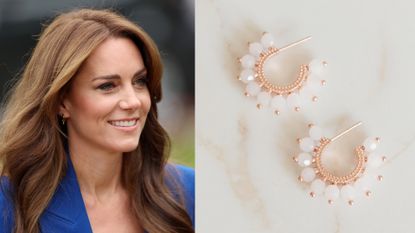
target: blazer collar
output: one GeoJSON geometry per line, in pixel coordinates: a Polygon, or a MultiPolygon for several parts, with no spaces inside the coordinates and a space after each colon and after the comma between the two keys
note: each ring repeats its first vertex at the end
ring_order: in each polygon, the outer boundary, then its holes
{"type": "Polygon", "coordinates": [[[50,225],[57,217],[59,224],[66,225],[75,231],[72,232],[79,232],[92,233],[92,231],[83,199],[80,190],[79,185],[73,165],[71,159],[69,155],[69,151],[67,151],[67,170],[65,175],[59,185],[43,217],[46,223],[50,225]]]}

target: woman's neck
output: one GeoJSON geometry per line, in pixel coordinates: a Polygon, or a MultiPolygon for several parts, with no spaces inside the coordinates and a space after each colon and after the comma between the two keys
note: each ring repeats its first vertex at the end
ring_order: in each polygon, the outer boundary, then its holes
{"type": "Polygon", "coordinates": [[[96,200],[100,202],[105,202],[107,198],[112,198],[110,197],[122,190],[121,180],[122,162],[123,158],[122,153],[111,153],[93,148],[77,144],[78,145],[72,145],[69,141],[70,156],[75,170],[82,195],[96,200]]]}

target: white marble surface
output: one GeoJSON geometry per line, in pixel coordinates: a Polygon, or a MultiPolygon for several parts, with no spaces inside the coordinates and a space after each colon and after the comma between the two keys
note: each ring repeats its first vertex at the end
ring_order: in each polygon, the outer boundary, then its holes
{"type": "MultiPolygon", "coordinates": [[[[196,4],[196,110],[197,232],[204,233],[218,232],[259,233],[277,232],[356,233],[404,233],[415,232],[414,222],[415,202],[415,122],[415,80],[413,70],[415,62],[415,26],[414,2],[403,0],[333,1],[325,0],[301,1],[297,0],[285,1],[278,0],[260,1],[214,0],[198,0],[196,4]],[[299,151],[295,138],[307,136],[307,124],[313,122],[324,128],[328,137],[351,125],[357,121],[361,121],[365,124],[345,137],[343,149],[355,143],[360,143],[368,135],[380,136],[382,140],[379,150],[387,155],[389,159],[379,170],[385,179],[374,187],[372,198],[358,198],[352,207],[339,201],[329,206],[323,197],[312,199],[306,193],[306,186],[296,181],[301,169],[290,158],[299,151]],[[243,96],[244,85],[236,79],[241,69],[237,59],[248,52],[247,42],[258,41],[263,31],[271,32],[280,46],[311,35],[313,39],[285,54],[289,61],[283,62],[285,72],[293,72],[300,63],[313,57],[324,58],[330,64],[327,85],[322,92],[318,102],[298,113],[292,112],[279,116],[274,116],[269,109],[256,110],[255,99],[243,96]]],[[[353,156],[346,151],[344,156],[353,156]]],[[[346,166],[340,163],[333,167],[346,166]]]]}

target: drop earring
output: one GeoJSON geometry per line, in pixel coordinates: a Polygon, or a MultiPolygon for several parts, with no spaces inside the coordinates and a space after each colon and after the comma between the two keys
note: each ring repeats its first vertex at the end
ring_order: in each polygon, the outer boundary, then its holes
{"type": "Polygon", "coordinates": [[[381,181],[384,177],[380,175],[367,174],[370,169],[372,174],[377,168],[385,162],[386,157],[374,152],[380,141],[380,137],[369,137],[360,145],[355,148],[356,160],[357,161],[354,168],[349,174],[341,176],[333,174],[322,163],[322,156],[327,146],[362,123],[359,122],[331,139],[324,137],[321,129],[315,125],[309,124],[309,136],[301,139],[297,139],[302,152],[293,158],[302,169],[301,174],[298,178],[301,182],[310,183],[310,196],[313,197],[320,195],[324,195],[327,199],[330,205],[340,197],[351,205],[359,193],[368,196],[372,194],[370,189],[371,183],[375,180],[381,181]]]}
{"type": "Polygon", "coordinates": [[[67,124],[66,123],[66,118],[65,120],[64,115],[62,112],[60,115],[61,119],[62,126],[63,125],[67,124]]]}
{"type": "Polygon", "coordinates": [[[238,78],[241,81],[246,84],[245,91],[245,95],[256,97],[257,101],[257,108],[264,108],[270,106],[277,116],[288,109],[294,110],[298,112],[302,106],[304,102],[310,100],[314,102],[318,100],[317,93],[320,88],[326,84],[326,80],[321,80],[328,62],[315,59],[308,64],[304,64],[300,66],[300,70],[297,77],[291,84],[285,85],[278,85],[271,82],[264,74],[264,65],[270,58],[282,52],[287,49],[302,43],[312,38],[308,37],[280,48],[275,47],[275,41],[273,36],[269,33],[264,33],[260,42],[254,42],[249,44],[249,53],[239,59],[242,69],[238,78]]]}

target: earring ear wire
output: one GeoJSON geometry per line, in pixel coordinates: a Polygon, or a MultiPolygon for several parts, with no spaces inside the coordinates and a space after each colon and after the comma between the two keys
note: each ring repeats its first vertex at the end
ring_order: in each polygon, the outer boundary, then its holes
{"type": "Polygon", "coordinates": [[[278,49],[279,51],[277,52],[281,52],[285,50],[300,44],[305,42],[311,39],[312,37],[313,36],[309,36],[307,37],[306,37],[302,39],[297,41],[284,46],[278,49]]]}
{"type": "Polygon", "coordinates": [[[357,123],[353,125],[347,129],[343,131],[329,140],[332,142],[333,142],[339,138],[346,134],[355,128],[363,124],[361,123],[363,122],[357,122],[357,123]]]}

